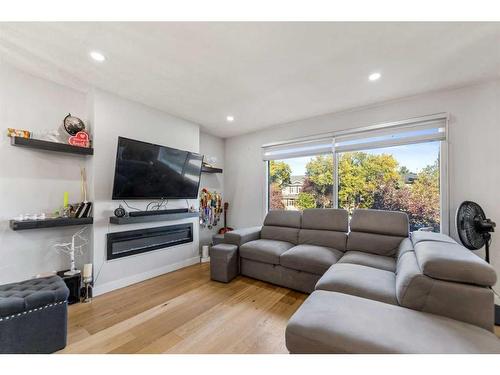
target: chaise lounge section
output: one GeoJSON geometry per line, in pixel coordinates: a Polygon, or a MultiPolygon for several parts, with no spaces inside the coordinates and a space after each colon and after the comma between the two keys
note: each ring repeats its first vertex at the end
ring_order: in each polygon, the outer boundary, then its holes
{"type": "Polygon", "coordinates": [[[348,211],[336,209],[307,209],[303,213],[291,211],[269,211],[262,228],[250,228],[227,233],[224,241],[238,247],[241,274],[311,294],[290,320],[286,330],[286,345],[291,353],[500,353],[500,341],[493,333],[494,308],[492,286],[496,281],[495,271],[489,264],[447,236],[435,233],[408,231],[408,218],[405,213],[373,210],[355,210],[349,224],[348,211]]]}

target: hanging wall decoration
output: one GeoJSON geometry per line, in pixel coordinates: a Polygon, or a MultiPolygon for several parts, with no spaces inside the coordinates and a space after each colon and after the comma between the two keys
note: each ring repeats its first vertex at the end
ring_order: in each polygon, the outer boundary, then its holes
{"type": "Polygon", "coordinates": [[[200,225],[205,228],[211,229],[216,226],[220,220],[220,218],[222,211],[222,198],[220,193],[208,191],[206,188],[202,188],[200,195],[200,225]]]}

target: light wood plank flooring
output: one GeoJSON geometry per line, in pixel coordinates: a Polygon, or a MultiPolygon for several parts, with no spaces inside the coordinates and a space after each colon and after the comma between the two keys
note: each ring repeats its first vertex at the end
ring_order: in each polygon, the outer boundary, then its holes
{"type": "Polygon", "coordinates": [[[228,284],[209,281],[209,264],[196,265],[96,297],[91,303],[69,306],[68,346],[61,353],[287,353],[284,341],[284,332],[287,321],[308,295],[240,276],[228,284]]]}
{"type": "MultiPolygon", "coordinates": [[[[196,265],[96,297],[91,303],[69,306],[68,346],[61,353],[287,353],[284,341],[284,332],[287,321],[308,295],[240,276],[228,284],[209,281],[209,264],[196,265]]],[[[495,327],[495,332],[500,337],[500,327],[495,327]]]]}

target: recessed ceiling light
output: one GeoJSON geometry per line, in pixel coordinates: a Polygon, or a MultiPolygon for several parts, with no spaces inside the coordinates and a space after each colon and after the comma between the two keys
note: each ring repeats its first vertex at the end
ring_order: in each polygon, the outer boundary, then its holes
{"type": "Polygon", "coordinates": [[[375,73],[370,74],[368,78],[371,81],[376,81],[380,79],[381,77],[381,73],[377,72],[373,72],[375,73]]]}
{"type": "Polygon", "coordinates": [[[103,62],[105,60],[105,56],[101,53],[96,51],[92,51],[91,53],[90,51],[90,55],[92,59],[99,62],[103,62]]]}
{"type": "Polygon", "coordinates": [[[234,121],[234,117],[230,115],[226,116],[226,121],[228,122],[232,122],[234,121]]]}

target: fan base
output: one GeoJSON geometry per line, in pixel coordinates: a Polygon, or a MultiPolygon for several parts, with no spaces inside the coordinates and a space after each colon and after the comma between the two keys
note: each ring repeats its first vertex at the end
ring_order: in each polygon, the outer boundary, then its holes
{"type": "Polygon", "coordinates": [[[500,305],[496,305],[495,303],[495,325],[500,326],[500,305]]]}

